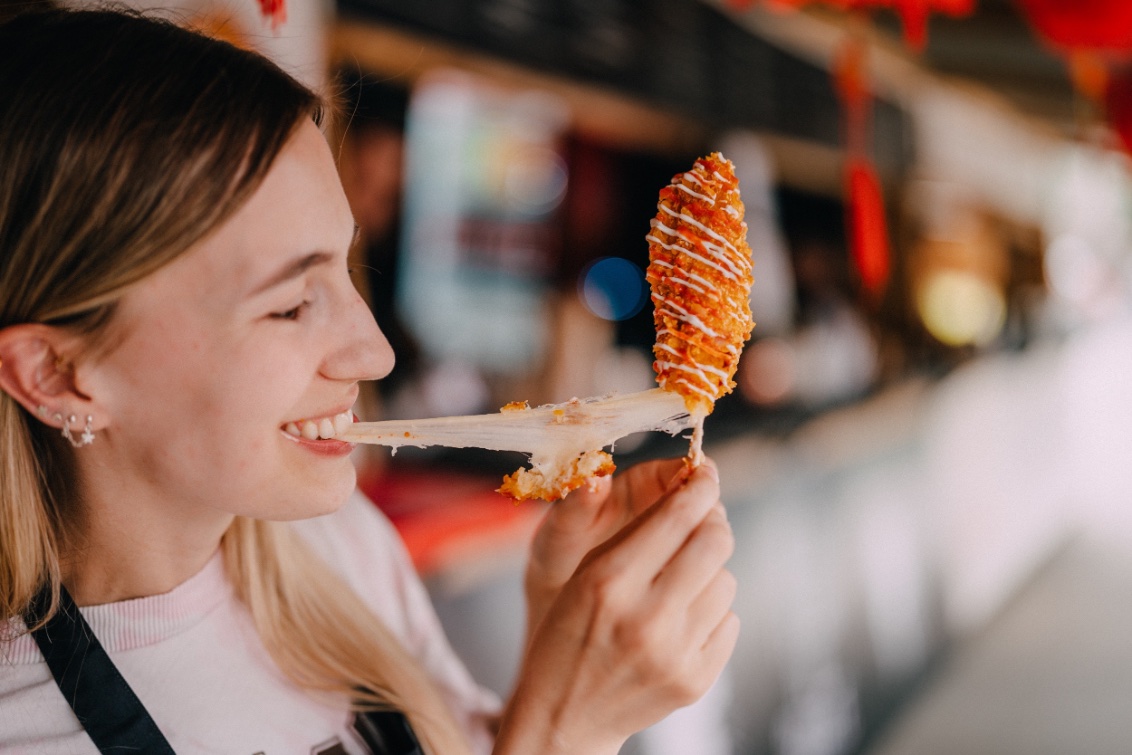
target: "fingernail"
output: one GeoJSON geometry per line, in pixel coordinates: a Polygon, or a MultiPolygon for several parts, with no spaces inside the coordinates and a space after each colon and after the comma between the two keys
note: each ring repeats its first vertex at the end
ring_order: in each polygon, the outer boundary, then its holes
{"type": "Polygon", "coordinates": [[[719,482],[719,475],[718,470],[712,462],[708,461],[704,461],[701,465],[701,469],[712,478],[715,482],[719,482]]]}

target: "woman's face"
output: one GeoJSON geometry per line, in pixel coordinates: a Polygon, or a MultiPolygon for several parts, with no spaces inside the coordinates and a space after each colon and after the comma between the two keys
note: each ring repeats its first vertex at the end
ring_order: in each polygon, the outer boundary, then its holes
{"type": "MultiPolygon", "coordinates": [[[[111,326],[112,349],[75,376],[80,388],[93,398],[102,428],[95,443],[79,452],[80,464],[110,469],[116,490],[89,493],[131,496],[208,510],[268,519],[290,519],[330,512],[343,503],[356,482],[348,443],[305,438],[348,415],[358,395],[358,381],[381,378],[392,368],[393,354],[348,275],[347,254],[354,235],[354,222],[340,185],[327,144],[314,124],[304,123],[278,157],[262,185],[238,213],[184,255],[130,289],[120,302],[111,326]]],[[[105,481],[107,476],[94,472],[83,479],[105,481]]]]}

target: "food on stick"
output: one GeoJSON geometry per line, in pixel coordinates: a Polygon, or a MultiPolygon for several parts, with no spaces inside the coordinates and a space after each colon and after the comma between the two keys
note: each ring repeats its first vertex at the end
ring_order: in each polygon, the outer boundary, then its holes
{"type": "Polygon", "coordinates": [[[691,170],[674,176],[670,185],[661,190],[657,213],[648,236],[650,261],[646,276],[651,288],[657,338],[654,348],[654,366],[660,388],[680,393],[696,422],[690,457],[694,466],[701,460],[702,419],[713,410],[715,401],[735,388],[734,377],[743,347],[754,327],[748,300],[752,284],[752,254],[746,240],[744,209],[732,163],[717,152],[697,160],[691,170]]]}
{"type": "Polygon", "coordinates": [[[703,420],[718,398],[730,392],[741,351],[754,326],[748,304],[753,272],[743,207],[733,165],[717,152],[697,160],[690,171],[676,175],[660,193],[657,214],[647,235],[651,259],[646,276],[650,283],[657,337],[653,351],[659,388],[638,393],[581,399],[531,408],[526,401],[509,402],[496,414],[414,420],[354,423],[336,436],[343,440],[398,447],[438,445],[519,451],[530,455],[531,465],[505,477],[500,491],[518,500],[537,498],[553,501],[597,477],[614,472],[613,458],[604,449],[628,434],[645,431],[663,431],[674,435],[692,427],[689,463],[695,467],[702,459],[703,420]]]}

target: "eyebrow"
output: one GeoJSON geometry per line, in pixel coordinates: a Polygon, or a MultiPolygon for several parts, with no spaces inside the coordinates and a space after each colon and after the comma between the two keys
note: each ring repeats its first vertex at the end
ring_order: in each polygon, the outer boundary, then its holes
{"type": "Polygon", "coordinates": [[[256,287],[248,296],[254,296],[300,276],[312,267],[331,262],[335,256],[328,252],[313,252],[288,263],[256,287]]]}

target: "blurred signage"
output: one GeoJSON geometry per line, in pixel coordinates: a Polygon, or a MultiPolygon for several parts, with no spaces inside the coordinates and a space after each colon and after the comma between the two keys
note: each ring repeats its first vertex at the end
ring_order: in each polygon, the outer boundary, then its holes
{"type": "Polygon", "coordinates": [[[521,374],[535,368],[543,357],[548,336],[547,288],[555,250],[550,222],[566,191],[566,167],[555,146],[568,118],[563,105],[543,92],[502,93],[475,78],[452,71],[437,71],[422,81],[413,94],[408,115],[403,252],[398,307],[428,356],[437,361],[457,359],[491,373],[521,374]]]}

